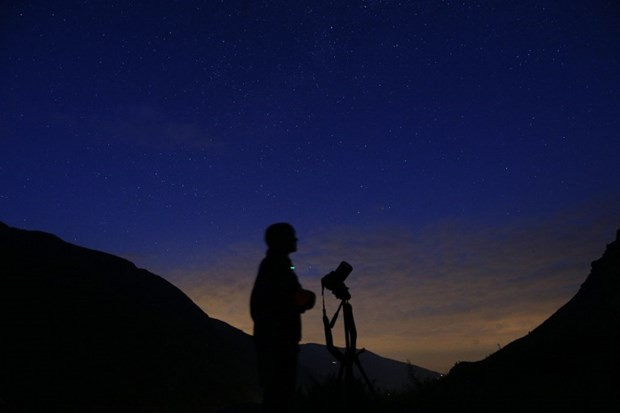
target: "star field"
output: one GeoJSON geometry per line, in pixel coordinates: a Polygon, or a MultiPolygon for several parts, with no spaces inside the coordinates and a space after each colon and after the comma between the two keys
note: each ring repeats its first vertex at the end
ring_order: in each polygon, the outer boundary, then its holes
{"type": "MultiPolygon", "coordinates": [[[[416,242],[396,245],[372,237],[401,231],[415,238],[431,229],[457,227],[473,238],[496,229],[506,240],[519,228],[548,228],[549,221],[576,231],[590,227],[588,252],[595,254],[617,227],[620,180],[617,165],[620,100],[620,11],[615,1],[570,2],[524,1],[511,4],[501,1],[189,1],[14,1],[0,15],[0,48],[4,60],[0,70],[0,219],[9,225],[52,232],[71,242],[121,255],[173,280],[209,313],[238,326],[246,322],[240,312],[227,319],[211,296],[198,288],[198,278],[209,284],[222,257],[252,261],[232,277],[252,279],[260,256],[262,232],[270,222],[291,221],[300,235],[298,275],[310,285],[351,249],[370,243],[398,262],[397,250],[408,257],[452,251],[448,238],[436,241],[448,250],[416,242]],[[324,261],[328,246],[335,248],[334,263],[324,261]]],[[[416,282],[415,261],[409,263],[411,288],[416,282]]],[[[576,279],[557,287],[568,296],[576,279]]],[[[385,333],[377,332],[372,341],[379,347],[385,333]]],[[[537,312],[538,321],[553,305],[537,312]]],[[[361,257],[348,257],[354,266],[361,257]]]]}

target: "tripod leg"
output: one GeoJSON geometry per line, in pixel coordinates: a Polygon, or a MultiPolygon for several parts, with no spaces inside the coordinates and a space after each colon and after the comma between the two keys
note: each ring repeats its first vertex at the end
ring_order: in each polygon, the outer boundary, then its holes
{"type": "Polygon", "coordinates": [[[359,354],[361,354],[364,350],[362,349],[361,351],[357,353],[355,359],[355,363],[363,378],[370,392],[374,397],[375,395],[374,388],[371,383],[365,371],[362,366],[361,362],[359,359],[359,354]]]}
{"type": "Polygon", "coordinates": [[[345,334],[348,340],[347,352],[345,358],[347,359],[347,363],[350,370],[349,375],[350,379],[352,376],[352,367],[355,363],[372,395],[375,395],[373,387],[366,373],[363,368],[359,359],[359,355],[365,350],[363,349],[358,352],[356,349],[357,337],[357,333],[352,307],[347,301],[343,308],[343,313],[345,328],[345,334]]]}
{"type": "Polygon", "coordinates": [[[345,340],[346,344],[345,355],[345,379],[348,384],[351,384],[353,379],[353,367],[356,351],[356,343],[357,335],[352,311],[352,307],[350,303],[344,301],[343,308],[343,315],[345,331],[345,340]]]}

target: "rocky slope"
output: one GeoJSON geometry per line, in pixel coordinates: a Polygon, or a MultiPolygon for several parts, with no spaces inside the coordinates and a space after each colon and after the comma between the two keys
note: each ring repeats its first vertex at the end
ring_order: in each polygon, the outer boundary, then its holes
{"type": "Polygon", "coordinates": [[[579,412],[610,411],[618,406],[619,399],[615,381],[620,367],[619,349],[620,345],[620,230],[616,240],[608,245],[603,257],[592,263],[591,272],[575,296],[531,333],[511,343],[482,361],[457,364],[444,379],[430,386],[424,394],[422,405],[429,411],[450,411],[561,412],[574,411],[579,412]]]}
{"type": "Polygon", "coordinates": [[[54,409],[117,411],[121,410],[176,411],[191,410],[194,406],[212,407],[234,400],[255,398],[257,393],[252,365],[254,356],[250,345],[240,351],[245,334],[208,316],[178,289],[160,277],[115,256],[71,245],[50,234],[12,229],[0,223],[0,324],[3,330],[0,342],[0,400],[17,411],[50,411],[54,409]]]}

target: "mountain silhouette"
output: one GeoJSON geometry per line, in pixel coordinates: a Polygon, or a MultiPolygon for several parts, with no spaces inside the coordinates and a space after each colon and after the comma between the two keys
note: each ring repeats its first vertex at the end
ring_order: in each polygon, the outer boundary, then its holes
{"type": "Polygon", "coordinates": [[[432,384],[424,394],[425,411],[461,412],[605,412],[617,407],[620,400],[616,384],[620,366],[618,352],[620,348],[620,230],[615,241],[608,245],[603,256],[592,263],[591,272],[574,297],[529,334],[511,343],[483,360],[476,362],[462,362],[454,366],[445,378],[432,384]]]}
{"type": "MultiPolygon", "coordinates": [[[[0,411],[21,412],[68,411],[123,412],[176,412],[211,411],[222,406],[256,402],[260,400],[255,367],[255,354],[252,337],[224,322],[209,317],[180,290],[166,280],[119,257],[66,243],[54,235],[41,232],[16,229],[0,223],[0,400],[0,411]]],[[[368,373],[380,387],[388,388],[398,382],[412,367],[418,377],[433,378],[437,373],[370,354],[361,360],[367,364],[368,373]]],[[[301,384],[327,375],[318,366],[332,364],[325,359],[330,356],[324,346],[306,344],[302,349],[300,364],[301,384]]]]}
{"type": "Polygon", "coordinates": [[[40,232],[17,230],[0,223],[0,324],[3,328],[0,343],[0,400],[16,411],[50,411],[55,409],[85,411],[183,411],[199,406],[207,408],[235,400],[251,400],[257,396],[256,380],[253,369],[253,348],[242,332],[209,317],[177,288],[162,278],[115,256],[69,244],[52,235],[40,232]]]}
{"type": "MultiPolygon", "coordinates": [[[[411,386],[415,384],[412,379],[424,382],[436,379],[440,377],[439,373],[417,366],[407,364],[382,357],[369,351],[363,351],[359,356],[360,362],[372,385],[379,390],[387,390],[395,392],[409,390],[411,386]]],[[[300,376],[299,380],[301,386],[311,385],[316,381],[321,381],[338,376],[340,366],[335,359],[326,349],[324,345],[310,343],[301,345],[300,352],[300,376]]],[[[354,378],[363,379],[357,368],[354,368],[354,378]]]]}

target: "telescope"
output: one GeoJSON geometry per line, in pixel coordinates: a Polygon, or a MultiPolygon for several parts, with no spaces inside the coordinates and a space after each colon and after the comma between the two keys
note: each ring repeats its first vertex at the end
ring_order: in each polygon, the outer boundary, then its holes
{"type": "Polygon", "coordinates": [[[326,275],[321,280],[322,287],[331,291],[338,299],[345,300],[349,300],[351,297],[347,286],[343,283],[352,271],[352,267],[349,263],[342,261],[337,268],[326,275]]]}
{"type": "Polygon", "coordinates": [[[326,275],[321,279],[323,308],[323,320],[326,343],[327,350],[340,362],[339,380],[343,379],[349,388],[351,387],[353,378],[353,365],[357,366],[367,385],[372,394],[374,394],[374,389],[363,368],[359,359],[359,354],[365,351],[364,349],[358,350],[356,346],[357,340],[357,332],[353,315],[353,309],[349,302],[351,295],[348,288],[344,282],[352,271],[352,266],[343,260],[337,268],[326,275]],[[335,324],[341,308],[343,312],[345,340],[345,347],[344,352],[334,346],[332,330],[335,324]],[[325,288],[329,290],[341,301],[339,306],[331,320],[331,322],[327,316],[325,305],[324,293],[325,288]]]}

